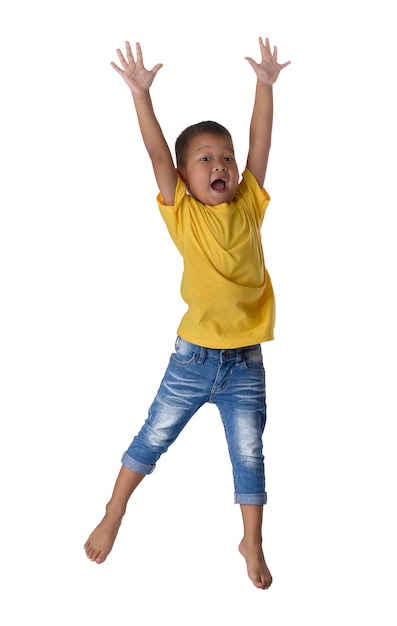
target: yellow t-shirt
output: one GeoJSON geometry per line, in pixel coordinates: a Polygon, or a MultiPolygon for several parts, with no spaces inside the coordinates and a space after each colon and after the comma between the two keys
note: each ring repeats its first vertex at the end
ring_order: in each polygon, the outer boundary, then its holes
{"type": "Polygon", "coordinates": [[[181,294],[188,307],[177,330],[178,334],[187,341],[206,347],[223,349],[247,346],[272,340],[275,320],[275,305],[273,289],[270,278],[265,267],[260,230],[270,197],[266,191],[259,186],[254,176],[246,168],[232,203],[213,206],[204,205],[187,193],[185,183],[179,178],[177,183],[174,206],[165,206],[160,193],[157,198],[161,214],[174,242],[184,259],[184,268],[181,285],[181,294]]]}

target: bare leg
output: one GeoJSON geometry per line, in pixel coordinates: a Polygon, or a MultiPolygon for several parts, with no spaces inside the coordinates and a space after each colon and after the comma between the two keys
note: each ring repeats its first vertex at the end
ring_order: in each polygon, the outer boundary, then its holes
{"type": "Polygon", "coordinates": [[[262,545],[262,529],[263,509],[263,505],[240,505],[243,520],[244,530],[244,536],[239,546],[239,550],[246,561],[248,574],[254,585],[261,589],[267,589],[272,584],[272,577],[266,563],[263,552],[262,545]]]}
{"type": "Polygon", "coordinates": [[[115,540],[130,497],[145,475],[136,473],[122,465],[115,484],[111,499],[107,505],[105,516],[89,537],[84,546],[87,557],[91,560],[99,564],[104,562],[111,550],[115,540]]]}

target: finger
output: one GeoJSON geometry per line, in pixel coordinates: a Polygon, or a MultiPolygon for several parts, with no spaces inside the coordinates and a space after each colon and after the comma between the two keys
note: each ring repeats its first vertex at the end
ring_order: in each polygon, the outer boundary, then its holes
{"type": "Polygon", "coordinates": [[[288,61],[282,64],[278,64],[279,68],[282,69],[289,65],[291,62],[292,61],[288,61]]]}
{"type": "Polygon", "coordinates": [[[245,57],[245,60],[247,60],[256,72],[256,68],[258,67],[258,64],[250,57],[245,57]]]}
{"type": "Polygon", "coordinates": [[[265,45],[263,41],[262,37],[260,37],[258,38],[259,42],[262,59],[264,55],[265,55],[266,51],[265,45]]]}
{"type": "Polygon", "coordinates": [[[126,68],[128,64],[123,55],[120,49],[117,49],[116,51],[120,61],[123,67],[126,68]]]}
{"type": "Polygon", "coordinates": [[[121,75],[124,74],[124,71],[113,62],[111,62],[111,66],[121,75]]]}
{"type": "Polygon", "coordinates": [[[151,71],[153,74],[155,76],[159,70],[163,67],[163,64],[159,63],[154,66],[151,71]]]}
{"type": "Polygon", "coordinates": [[[129,63],[134,64],[135,62],[132,52],[131,47],[129,42],[127,41],[125,45],[126,45],[127,58],[129,63]]]}
{"type": "Polygon", "coordinates": [[[278,51],[276,44],[274,47],[273,57],[275,61],[277,61],[277,57],[278,51]]]}
{"type": "Polygon", "coordinates": [[[139,42],[136,42],[136,53],[137,63],[143,64],[143,57],[141,47],[139,42]]]}

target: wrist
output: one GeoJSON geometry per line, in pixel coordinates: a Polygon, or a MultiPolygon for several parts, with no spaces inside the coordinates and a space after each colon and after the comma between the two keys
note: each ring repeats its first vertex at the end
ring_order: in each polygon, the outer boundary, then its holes
{"type": "Polygon", "coordinates": [[[135,87],[130,87],[131,91],[134,96],[144,96],[148,94],[149,94],[149,88],[142,89],[138,89],[135,87]]]}
{"type": "Polygon", "coordinates": [[[274,83],[270,83],[258,78],[257,82],[258,86],[259,87],[264,89],[265,90],[270,90],[271,92],[274,83]]]}
{"type": "Polygon", "coordinates": [[[132,96],[134,100],[134,101],[138,102],[139,101],[145,101],[150,100],[150,96],[149,89],[142,90],[142,91],[134,89],[131,89],[132,96]]]}

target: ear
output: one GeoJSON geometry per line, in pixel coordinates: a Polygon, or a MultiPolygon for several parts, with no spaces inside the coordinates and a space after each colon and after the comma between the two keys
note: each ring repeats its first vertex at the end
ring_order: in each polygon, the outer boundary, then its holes
{"type": "Polygon", "coordinates": [[[190,190],[186,172],[185,168],[181,167],[182,168],[176,168],[176,170],[179,176],[186,186],[186,191],[188,195],[192,195],[190,190]]]}
{"type": "Polygon", "coordinates": [[[176,169],[179,176],[185,184],[187,187],[188,185],[187,177],[186,173],[185,169],[186,168],[180,167],[176,169]]]}

